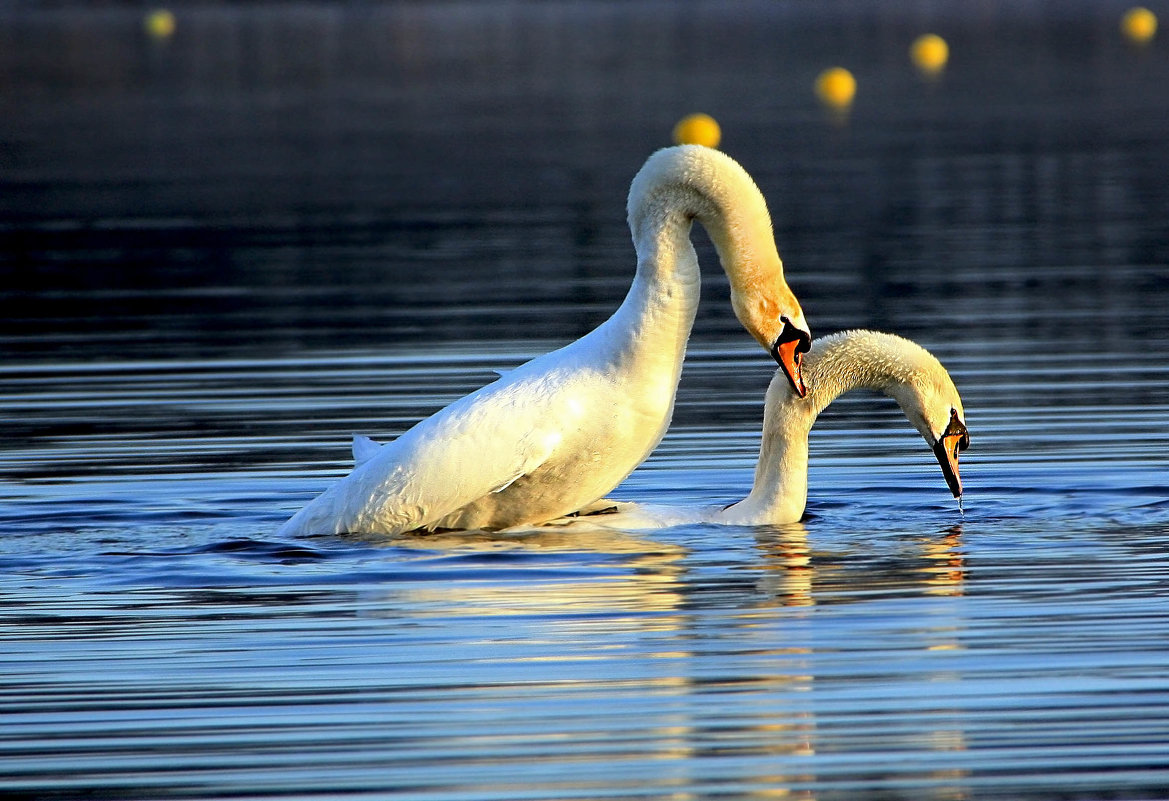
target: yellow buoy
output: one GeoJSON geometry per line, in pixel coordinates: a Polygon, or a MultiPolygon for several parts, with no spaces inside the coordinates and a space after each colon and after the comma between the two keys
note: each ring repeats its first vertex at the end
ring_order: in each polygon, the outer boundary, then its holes
{"type": "Polygon", "coordinates": [[[842,111],[850,107],[856,92],[856,82],[854,77],[847,69],[840,67],[834,67],[825,70],[818,75],[815,84],[815,92],[820,101],[827,106],[838,111],[842,111]]]}
{"type": "Polygon", "coordinates": [[[709,115],[702,113],[694,113],[687,116],[678,121],[673,130],[673,140],[675,144],[697,144],[712,148],[717,147],[721,140],[721,130],[719,124],[709,115]]]}
{"type": "Polygon", "coordinates": [[[949,59],[949,48],[947,43],[942,37],[928,32],[915,39],[910,48],[910,58],[917,69],[924,75],[928,77],[938,76],[944,69],[949,59]]]}
{"type": "Polygon", "coordinates": [[[1156,15],[1148,9],[1143,7],[1133,7],[1126,11],[1121,19],[1120,26],[1122,32],[1127,39],[1136,44],[1145,44],[1153,38],[1156,32],[1158,23],[1156,15]]]}
{"type": "Polygon", "coordinates": [[[149,12],[144,19],[143,23],[147,34],[153,39],[167,39],[175,33],[176,21],[173,13],[165,9],[156,9],[149,12]]]}

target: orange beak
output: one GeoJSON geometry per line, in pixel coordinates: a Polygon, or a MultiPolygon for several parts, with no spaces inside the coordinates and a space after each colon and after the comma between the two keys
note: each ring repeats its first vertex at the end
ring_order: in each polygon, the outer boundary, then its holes
{"type": "Polygon", "coordinates": [[[948,486],[955,498],[960,498],[963,491],[959,470],[959,452],[969,446],[969,434],[962,422],[958,420],[956,411],[952,410],[951,419],[944,434],[933,447],[933,451],[941,467],[948,486]]]}
{"type": "Polygon", "coordinates": [[[807,389],[802,374],[803,355],[810,349],[810,338],[808,333],[797,328],[789,322],[785,320],[784,328],[771,350],[772,356],[779,365],[790,382],[793,389],[800,398],[807,396],[807,389]]]}

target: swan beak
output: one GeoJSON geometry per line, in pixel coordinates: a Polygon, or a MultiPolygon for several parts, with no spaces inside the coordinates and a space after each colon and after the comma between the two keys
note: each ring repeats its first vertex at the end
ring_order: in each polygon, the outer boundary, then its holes
{"type": "Polygon", "coordinates": [[[940,465],[949,488],[955,498],[960,498],[963,491],[959,470],[959,453],[969,445],[969,434],[963,423],[957,417],[957,412],[952,410],[950,422],[942,436],[933,447],[933,451],[940,465]]]}
{"type": "Polygon", "coordinates": [[[796,327],[790,322],[785,320],[783,330],[771,350],[771,354],[783,371],[797,395],[802,398],[807,396],[807,389],[802,376],[803,356],[810,348],[810,334],[796,327]]]}

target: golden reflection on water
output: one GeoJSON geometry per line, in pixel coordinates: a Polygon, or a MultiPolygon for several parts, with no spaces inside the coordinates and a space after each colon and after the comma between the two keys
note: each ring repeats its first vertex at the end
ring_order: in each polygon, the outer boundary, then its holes
{"type": "Polygon", "coordinates": [[[662,542],[619,530],[599,527],[542,526],[513,531],[495,532],[478,530],[464,531],[443,531],[431,533],[407,533],[381,538],[365,535],[360,538],[371,544],[432,551],[467,552],[529,551],[548,552],[588,552],[602,554],[660,554],[680,557],[686,554],[686,549],[674,544],[662,542]]]}
{"type": "MultiPolygon", "coordinates": [[[[819,777],[808,770],[822,743],[830,750],[838,732],[817,730],[817,698],[840,691],[840,677],[818,675],[822,665],[839,656],[836,649],[818,650],[811,628],[818,605],[866,601],[869,587],[898,598],[937,598],[941,603],[909,633],[920,654],[961,650],[962,619],[947,612],[948,600],[963,597],[967,578],[961,526],[912,542],[893,563],[871,563],[850,549],[819,548],[806,524],[756,529],[753,544],[758,555],[755,605],[739,605],[730,625],[737,630],[721,646],[755,659],[751,675],[710,675],[710,639],[687,609],[702,578],[688,572],[689,549],[666,541],[602,527],[541,528],[519,532],[449,532],[391,537],[382,544],[445,556],[465,554],[516,554],[518,582],[462,580],[399,586],[394,594],[422,617],[528,617],[515,625],[549,628],[542,640],[554,645],[549,651],[514,656],[516,663],[561,662],[566,666],[651,659],[665,669],[616,678],[600,667],[584,676],[566,672],[564,678],[578,688],[632,687],[647,697],[677,697],[678,708],[646,722],[638,752],[664,764],[657,783],[674,798],[693,798],[694,763],[729,753],[766,761],[767,771],[743,779],[741,798],[816,800],[819,777]],[[537,561],[530,579],[524,576],[523,554],[591,554],[604,558],[568,563],[590,565],[580,578],[540,573],[549,563],[537,561]],[[712,699],[732,711],[740,704],[750,711],[727,716],[735,726],[711,727],[708,706],[712,699]],[[790,645],[776,645],[776,626],[786,627],[790,645]],[[614,638],[606,644],[596,642],[596,634],[614,638]],[[749,648],[755,638],[762,647],[749,648]]],[[[929,752],[964,752],[968,746],[960,709],[945,709],[946,690],[962,679],[950,669],[924,669],[918,678],[924,691],[939,698],[935,727],[914,734],[905,744],[929,752]]],[[[969,772],[946,759],[941,767],[923,766],[921,776],[935,785],[924,797],[944,801],[962,801],[970,796],[963,783],[969,772]]]]}
{"type": "Polygon", "coordinates": [[[966,576],[965,554],[961,542],[962,527],[958,525],[950,528],[939,539],[926,539],[922,541],[923,558],[928,563],[922,569],[929,594],[947,596],[963,595],[966,576]]]}
{"type": "Polygon", "coordinates": [[[614,530],[596,529],[565,531],[553,528],[542,528],[513,533],[473,531],[397,536],[384,541],[392,546],[455,553],[557,552],[606,554],[621,557],[612,564],[613,575],[598,577],[595,572],[579,579],[550,580],[536,577],[522,583],[467,581],[422,584],[405,590],[409,600],[430,615],[466,615],[507,616],[537,614],[640,613],[630,619],[650,631],[672,630],[680,624],[661,614],[679,609],[683,603],[684,548],[614,530]]]}
{"type": "MultiPolygon", "coordinates": [[[[901,563],[886,569],[862,560],[858,566],[851,554],[815,549],[813,535],[803,523],[758,531],[755,544],[762,555],[763,577],[757,585],[768,596],[764,606],[750,615],[757,620],[766,617],[767,609],[804,610],[798,619],[809,621],[817,604],[864,601],[869,587],[900,597],[959,598],[965,594],[967,575],[961,526],[955,526],[934,537],[920,539],[902,556],[901,563]]],[[[943,611],[925,620],[914,632],[922,652],[961,651],[962,620],[943,611]]],[[[963,719],[962,710],[941,710],[938,715],[938,727],[918,734],[914,746],[928,752],[966,752],[967,733],[953,722],[963,719]]],[[[802,653],[805,675],[772,676],[767,678],[767,692],[798,689],[815,697],[818,678],[816,648],[772,649],[775,657],[790,660],[802,653]]],[[[816,753],[819,740],[814,706],[800,711],[797,723],[780,727],[788,741],[775,744],[790,755],[810,756],[816,753]]],[[[923,776],[936,785],[920,796],[938,801],[964,801],[972,796],[963,783],[971,771],[957,766],[923,770],[923,776]]],[[[816,799],[816,791],[799,789],[815,783],[819,777],[808,773],[760,776],[758,782],[772,787],[750,797],[816,799]]],[[[924,691],[944,697],[947,688],[959,684],[962,677],[951,670],[926,670],[920,678],[924,691]]],[[[761,725],[754,732],[761,743],[781,732],[761,725]]],[[[825,744],[830,746],[836,735],[824,733],[825,744]]]]}
{"type": "Polygon", "coordinates": [[[874,590],[901,595],[920,593],[925,595],[958,597],[965,593],[966,567],[960,526],[950,527],[941,536],[921,538],[910,552],[901,555],[896,566],[875,565],[850,553],[816,548],[805,524],[798,523],[779,527],[760,528],[756,536],[756,548],[762,556],[763,577],[758,586],[769,597],[769,606],[792,607],[809,607],[825,603],[864,599],[864,590],[874,590]]]}
{"type": "Polygon", "coordinates": [[[756,537],[757,546],[764,556],[763,565],[766,577],[761,583],[761,587],[779,606],[796,607],[814,606],[815,568],[812,563],[812,554],[808,541],[808,530],[802,522],[762,530],[756,537]]]}

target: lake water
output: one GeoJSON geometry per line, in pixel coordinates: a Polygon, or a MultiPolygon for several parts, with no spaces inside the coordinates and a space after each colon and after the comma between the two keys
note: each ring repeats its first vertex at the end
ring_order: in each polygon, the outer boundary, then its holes
{"type": "MultiPolygon", "coordinates": [[[[174,37],[150,42],[137,5],[24,3],[0,11],[0,790],[6,798],[813,799],[1131,799],[1169,796],[1169,61],[1163,40],[1132,48],[1116,32],[1123,3],[1000,1],[953,6],[927,2],[178,4],[174,37]],[[278,524],[348,468],[353,432],[387,439],[506,368],[582,335],[617,307],[634,270],[623,205],[629,180],[681,115],[697,109],[723,122],[723,148],[754,174],[770,203],[781,253],[815,334],[868,326],[916,338],[948,366],[964,397],[973,444],[963,456],[964,512],[951,499],[933,457],[890,401],[859,393],[834,404],[813,433],[808,520],[783,528],[679,527],[658,531],[275,539],[278,524]],[[822,111],[810,92],[817,71],[841,62],[858,76],[858,98],[846,119],[822,111]],[[905,58],[909,41],[927,29],[947,36],[953,60],[940,81],[920,79],[905,58]]],[[[774,367],[734,320],[714,253],[699,231],[704,291],[670,434],[614,496],[648,501],[733,502],[748,491],[764,393],[774,367]]]]}

